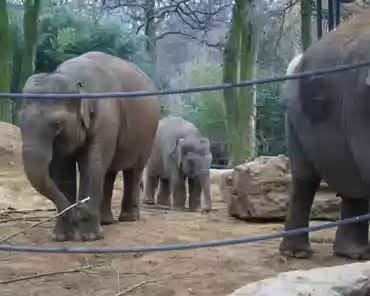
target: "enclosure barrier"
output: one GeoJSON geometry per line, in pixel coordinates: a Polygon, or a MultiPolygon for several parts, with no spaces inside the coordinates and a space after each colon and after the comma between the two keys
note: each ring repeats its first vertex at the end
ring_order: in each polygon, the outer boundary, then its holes
{"type": "MultiPolygon", "coordinates": [[[[337,227],[343,225],[362,222],[370,220],[370,213],[365,215],[349,218],[316,226],[284,231],[278,233],[245,238],[227,240],[192,244],[170,245],[166,246],[150,247],[116,248],[74,248],[52,247],[33,247],[5,245],[0,245],[0,252],[17,252],[40,253],[52,253],[97,254],[130,253],[144,253],[157,252],[176,251],[205,248],[242,244],[248,244],[268,240],[293,236],[337,227]]],[[[150,92],[134,92],[82,94],[38,94],[16,93],[0,93],[0,98],[20,98],[22,97],[44,99],[51,98],[114,98],[131,98],[136,97],[198,92],[219,90],[239,87],[243,87],[283,81],[288,80],[293,80],[305,77],[322,75],[350,70],[362,67],[370,66],[370,60],[364,62],[313,71],[302,72],[295,74],[262,79],[251,80],[238,83],[228,83],[215,85],[173,90],[162,90],[150,92]]]]}
{"type": "Polygon", "coordinates": [[[208,86],[192,87],[194,88],[160,90],[156,91],[121,92],[105,93],[95,93],[73,94],[48,94],[44,93],[40,94],[32,93],[0,93],[0,98],[21,98],[26,97],[27,99],[32,98],[42,99],[55,98],[65,99],[76,98],[97,98],[102,99],[107,98],[129,98],[147,96],[157,96],[173,94],[189,93],[222,90],[226,89],[243,87],[266,84],[269,83],[282,82],[288,80],[294,80],[312,76],[316,76],[333,73],[351,70],[363,67],[370,66],[370,61],[366,61],[353,64],[321,69],[319,70],[309,71],[288,75],[268,78],[251,80],[235,83],[226,83],[208,86]]]}
{"type": "Polygon", "coordinates": [[[155,252],[178,251],[222,246],[242,244],[248,244],[268,240],[293,236],[300,234],[318,231],[337,227],[338,226],[362,222],[370,219],[370,214],[359,216],[315,226],[280,232],[273,234],[264,235],[246,238],[219,241],[202,243],[190,244],[173,245],[154,247],[144,247],[122,248],[104,248],[100,249],[90,248],[72,248],[54,247],[56,248],[48,247],[29,247],[4,245],[0,245],[0,251],[7,252],[47,253],[57,253],[90,254],[104,254],[127,253],[148,253],[155,252]]]}

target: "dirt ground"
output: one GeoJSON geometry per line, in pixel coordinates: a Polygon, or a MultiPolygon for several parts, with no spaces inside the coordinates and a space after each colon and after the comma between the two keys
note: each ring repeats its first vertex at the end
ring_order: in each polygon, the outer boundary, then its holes
{"type": "MultiPolygon", "coordinates": [[[[284,271],[345,264],[351,261],[332,257],[332,245],[333,231],[324,231],[311,234],[315,255],[309,260],[288,260],[279,256],[278,249],[279,239],[254,244],[161,253],[110,255],[93,255],[18,253],[0,253],[0,296],[31,296],[51,295],[55,296],[86,295],[113,296],[130,289],[123,295],[152,295],[171,296],[202,295],[225,296],[247,283],[263,279],[284,271]],[[38,278],[7,282],[9,280],[50,272],[60,272],[59,274],[42,276],[38,278]],[[88,266],[89,268],[72,273],[67,271],[88,266]]],[[[53,221],[11,239],[8,243],[15,245],[42,246],[111,247],[153,246],[202,242],[252,236],[281,231],[282,224],[259,224],[247,223],[230,218],[227,214],[226,206],[220,199],[218,186],[213,185],[214,211],[207,215],[185,212],[177,212],[141,206],[141,220],[136,222],[126,222],[104,227],[105,239],[97,242],[79,243],[57,243],[52,241],[52,233],[53,221]]],[[[9,169],[0,171],[0,229],[1,237],[23,229],[36,221],[54,214],[46,211],[19,214],[9,212],[8,207],[19,209],[51,208],[51,203],[35,193],[20,170],[9,169]]],[[[122,181],[117,180],[114,201],[114,214],[118,215],[122,185],[122,181]]]]}

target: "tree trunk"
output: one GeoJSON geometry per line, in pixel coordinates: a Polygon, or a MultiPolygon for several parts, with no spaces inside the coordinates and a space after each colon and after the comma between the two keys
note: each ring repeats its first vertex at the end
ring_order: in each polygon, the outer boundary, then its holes
{"type": "MultiPolygon", "coordinates": [[[[13,51],[12,64],[12,78],[10,90],[11,93],[20,93],[22,90],[20,84],[22,69],[23,43],[23,34],[17,28],[12,32],[13,36],[13,43],[12,47],[13,51]]],[[[13,98],[12,103],[14,107],[14,111],[11,119],[13,124],[18,125],[19,123],[18,121],[17,110],[20,109],[20,105],[22,100],[19,98],[13,98]]]]}
{"type": "Polygon", "coordinates": [[[23,22],[24,40],[24,44],[22,60],[22,69],[20,85],[22,89],[24,85],[29,76],[30,76],[34,73],[35,65],[36,48],[39,32],[39,27],[38,23],[41,5],[41,0],[25,0],[24,5],[24,17],[23,22]]]}
{"type": "MultiPolygon", "coordinates": [[[[253,5],[254,0],[238,0],[237,5],[242,15],[241,32],[241,52],[240,81],[250,80],[255,78],[257,70],[258,36],[258,25],[255,25],[253,19],[254,10],[253,5]]],[[[244,87],[240,89],[238,102],[240,113],[239,119],[240,121],[239,126],[242,129],[240,135],[243,135],[242,140],[244,142],[241,146],[243,149],[242,153],[238,158],[239,161],[252,160],[256,155],[256,133],[255,128],[256,106],[256,86],[244,87]]]]}
{"type": "MultiPolygon", "coordinates": [[[[39,32],[39,27],[38,22],[40,13],[41,5],[41,0],[24,0],[24,15],[23,22],[24,42],[22,58],[22,65],[19,86],[20,91],[22,89],[27,79],[34,73],[35,67],[35,63],[36,49],[39,32]]],[[[18,114],[20,107],[21,103],[21,99],[16,100],[15,115],[15,124],[19,124],[18,114]]]]}
{"type": "MultiPolygon", "coordinates": [[[[9,92],[11,84],[12,56],[12,47],[11,28],[9,22],[6,0],[0,0],[0,45],[1,43],[0,52],[0,92],[9,92]]],[[[0,121],[10,122],[11,99],[4,98],[0,98],[0,121]]]]}
{"type": "Polygon", "coordinates": [[[311,30],[311,17],[312,11],[311,0],[301,0],[300,5],[301,5],[300,9],[301,19],[301,39],[303,53],[309,47],[312,41],[311,30]]]}
{"type": "MultiPolygon", "coordinates": [[[[238,13],[236,5],[234,4],[231,22],[223,54],[223,83],[233,83],[238,82],[240,43],[240,26],[237,25],[238,13]]],[[[230,153],[229,158],[229,166],[233,166],[236,161],[239,148],[238,139],[240,136],[237,131],[238,113],[237,101],[238,95],[238,89],[236,88],[223,89],[226,118],[226,127],[229,145],[229,149],[230,153]]]]}
{"type": "Polygon", "coordinates": [[[147,38],[146,43],[146,50],[148,54],[150,60],[151,68],[152,75],[156,76],[156,65],[157,61],[156,46],[156,26],[155,17],[154,17],[156,12],[155,9],[155,0],[146,0],[145,4],[145,30],[144,30],[146,38],[147,38]]]}
{"type": "MultiPolygon", "coordinates": [[[[256,67],[258,47],[258,36],[257,27],[252,20],[253,10],[253,0],[236,0],[234,6],[232,19],[229,31],[228,38],[224,51],[224,68],[223,79],[225,83],[236,82],[252,79],[256,76],[256,67]]],[[[228,89],[224,90],[224,97],[226,114],[228,139],[229,137],[230,157],[229,166],[237,165],[255,157],[256,151],[255,119],[256,113],[256,87],[245,87],[240,89],[228,89]]]]}

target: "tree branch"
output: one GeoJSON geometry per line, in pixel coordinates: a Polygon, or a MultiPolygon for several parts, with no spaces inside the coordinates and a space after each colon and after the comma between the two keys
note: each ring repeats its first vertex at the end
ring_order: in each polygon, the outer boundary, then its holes
{"type": "Polygon", "coordinates": [[[165,32],[157,36],[156,37],[156,41],[157,41],[164,38],[165,37],[171,35],[180,35],[192,40],[194,40],[200,43],[202,43],[210,47],[213,47],[218,49],[222,49],[224,45],[225,44],[219,43],[213,44],[208,42],[207,40],[200,40],[194,36],[193,36],[190,34],[185,33],[178,31],[167,31],[169,32],[165,32]]]}

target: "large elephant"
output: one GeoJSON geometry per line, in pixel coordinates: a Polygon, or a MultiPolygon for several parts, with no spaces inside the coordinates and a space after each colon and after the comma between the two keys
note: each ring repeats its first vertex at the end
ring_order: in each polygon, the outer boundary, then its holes
{"type": "MultiPolygon", "coordinates": [[[[26,98],[20,114],[21,122],[22,152],[25,173],[32,186],[55,204],[59,212],[76,201],[76,163],[80,173],[79,198],[90,197],[90,201],[58,219],[54,229],[54,233],[56,241],[75,240],[96,240],[104,237],[100,224],[112,224],[111,199],[114,182],[119,171],[123,171],[124,181],[124,191],[119,221],[133,221],[139,219],[139,199],[141,176],[153,144],[160,114],[160,105],[156,96],[124,99],[111,98],[97,99],[52,99],[26,98]]],[[[143,91],[154,90],[154,86],[148,76],[136,66],[119,58],[100,52],[89,52],[64,62],[54,72],[31,75],[23,88],[23,93],[94,93],[143,91]]]]}
{"type": "MultiPolygon", "coordinates": [[[[287,82],[286,97],[285,96],[287,145],[292,171],[292,186],[285,226],[286,230],[308,227],[312,203],[321,180],[325,180],[331,189],[342,198],[341,218],[343,219],[369,213],[370,183],[370,75],[369,66],[348,71],[304,78],[287,82]]],[[[306,50],[292,72],[296,73],[327,68],[370,60],[370,10],[365,10],[349,21],[341,25],[334,31],[329,32],[319,41],[306,50]]],[[[354,224],[342,225],[337,229],[333,247],[335,255],[355,259],[370,259],[370,250],[368,236],[368,221],[354,224]]],[[[280,251],[283,255],[300,258],[308,258],[313,254],[308,234],[302,234],[284,238],[280,246],[280,251]]]]}
{"type": "Polygon", "coordinates": [[[144,197],[144,202],[148,204],[154,204],[154,193],[160,179],[160,185],[157,200],[158,204],[167,205],[170,203],[172,208],[183,210],[185,206],[186,198],[185,180],[187,179],[189,190],[189,211],[197,211],[201,204],[201,194],[203,189],[204,200],[202,212],[209,212],[212,206],[211,202],[210,187],[210,168],[212,160],[209,141],[207,138],[203,137],[195,125],[179,117],[170,116],[164,118],[159,121],[157,132],[151,155],[145,168],[144,197]]]}

